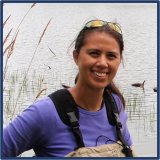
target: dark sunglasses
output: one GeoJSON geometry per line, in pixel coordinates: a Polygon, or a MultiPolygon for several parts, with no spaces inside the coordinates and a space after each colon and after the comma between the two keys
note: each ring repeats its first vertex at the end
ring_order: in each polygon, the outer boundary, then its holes
{"type": "Polygon", "coordinates": [[[117,23],[112,22],[108,22],[101,20],[93,20],[88,22],[87,22],[85,26],[85,27],[89,28],[100,27],[107,25],[112,29],[117,32],[121,34],[122,34],[122,31],[120,25],[117,23]]]}

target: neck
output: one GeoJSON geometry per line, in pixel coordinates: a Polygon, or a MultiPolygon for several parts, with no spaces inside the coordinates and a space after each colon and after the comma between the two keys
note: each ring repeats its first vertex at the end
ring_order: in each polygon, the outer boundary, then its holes
{"type": "Polygon", "coordinates": [[[105,90],[101,89],[97,90],[93,90],[92,88],[88,88],[80,86],[77,83],[74,87],[69,89],[69,90],[73,97],[75,101],[80,107],[90,111],[97,111],[101,109],[101,106],[103,98],[103,91],[105,90]]]}

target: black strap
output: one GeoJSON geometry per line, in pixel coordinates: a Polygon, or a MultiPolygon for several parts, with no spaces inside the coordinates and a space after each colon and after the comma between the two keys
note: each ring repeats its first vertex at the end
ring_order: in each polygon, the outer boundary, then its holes
{"type": "MultiPolygon", "coordinates": [[[[106,90],[104,94],[104,98],[106,103],[105,104],[108,112],[108,109],[111,113],[112,111],[113,119],[114,117],[114,122],[116,127],[116,131],[118,139],[119,140],[122,142],[123,148],[122,152],[127,156],[125,157],[133,157],[132,151],[131,149],[125,141],[123,137],[120,129],[122,128],[122,125],[119,119],[119,113],[117,105],[117,103],[116,103],[114,98],[110,92],[106,90]],[[108,101],[109,101],[108,103],[111,104],[107,106],[107,100],[108,101]]],[[[108,115],[110,116],[112,114],[108,115]]]]}
{"type": "Polygon", "coordinates": [[[49,95],[49,96],[55,105],[55,106],[60,117],[63,122],[64,123],[69,126],[70,126],[75,136],[77,142],[78,148],[83,147],[84,147],[84,144],[81,131],[79,127],[80,127],[78,120],[79,119],[79,115],[78,108],[76,107],[77,105],[74,100],[72,96],[68,90],[66,89],[61,89],[49,95]]]}
{"type": "MultiPolygon", "coordinates": [[[[78,146],[78,148],[83,147],[85,146],[83,140],[82,135],[79,126],[78,118],[79,120],[79,114],[76,102],[75,103],[74,99],[70,93],[67,89],[61,89],[49,95],[49,96],[55,105],[55,106],[60,117],[64,124],[71,126],[72,129],[76,139],[78,146]]],[[[120,129],[122,128],[122,125],[119,119],[119,113],[118,108],[113,96],[112,95],[108,90],[105,90],[104,95],[103,95],[106,108],[107,112],[108,119],[110,124],[114,126],[116,126],[116,130],[118,139],[122,142],[123,148],[122,152],[128,157],[133,157],[132,152],[132,151],[125,141],[123,137],[120,129]]]]}

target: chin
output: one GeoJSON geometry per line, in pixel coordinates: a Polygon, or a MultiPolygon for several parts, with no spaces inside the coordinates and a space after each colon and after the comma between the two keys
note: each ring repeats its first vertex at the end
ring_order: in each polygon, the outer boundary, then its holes
{"type": "Polygon", "coordinates": [[[109,83],[101,84],[103,83],[95,83],[91,85],[94,90],[104,90],[105,87],[108,86],[109,83]]]}

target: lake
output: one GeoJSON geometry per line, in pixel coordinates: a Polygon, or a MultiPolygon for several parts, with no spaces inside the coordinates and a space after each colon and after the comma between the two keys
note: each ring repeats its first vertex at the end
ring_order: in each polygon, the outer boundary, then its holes
{"type": "MultiPolygon", "coordinates": [[[[8,60],[5,53],[3,61],[5,77],[3,85],[4,100],[3,113],[4,125],[8,123],[12,118],[18,114],[36,99],[45,96],[54,91],[61,88],[61,84],[65,84],[70,86],[74,86],[74,79],[77,73],[77,69],[72,58],[73,42],[79,32],[87,21],[97,18],[109,21],[118,22],[122,28],[125,48],[123,54],[124,58],[123,63],[120,67],[117,75],[114,80],[121,90],[126,100],[126,110],[128,114],[128,124],[138,156],[147,157],[157,157],[157,92],[153,92],[153,88],[157,86],[157,13],[156,4],[148,3],[48,3],[37,3],[31,8],[32,4],[28,3],[16,4],[17,3],[9,4],[5,3],[3,7],[3,21],[8,20],[3,29],[3,37],[5,38],[11,29],[12,30],[4,45],[3,52],[11,42],[17,31],[19,30],[12,53],[8,60]],[[134,88],[131,84],[138,82],[142,83],[145,79],[144,90],[141,88],[134,88]],[[50,19],[51,20],[43,37],[39,45],[38,44],[41,35],[50,19]],[[7,60],[7,69],[5,70],[6,59],[7,60]]],[[[33,154],[27,152],[22,156],[28,156],[33,154]]]]}

